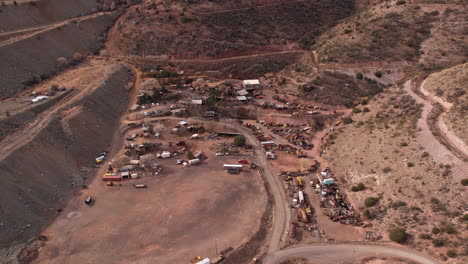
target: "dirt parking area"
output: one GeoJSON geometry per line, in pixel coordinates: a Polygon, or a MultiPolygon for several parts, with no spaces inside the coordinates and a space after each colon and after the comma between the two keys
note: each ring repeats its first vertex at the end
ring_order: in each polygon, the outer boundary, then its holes
{"type": "MultiPolygon", "coordinates": [[[[207,157],[198,165],[187,167],[176,164],[176,157],[158,160],[162,170],[160,174],[122,182],[122,186],[106,186],[99,176],[64,210],[59,218],[43,233],[49,239],[39,251],[39,256],[35,263],[186,263],[195,256],[215,258],[217,245],[218,252],[231,246],[235,248],[246,242],[257,231],[266,203],[265,190],[256,171],[246,168],[239,174],[229,174],[223,170],[223,163],[237,163],[239,156],[215,156],[213,152],[205,152],[207,157]],[[95,199],[95,203],[90,206],[85,205],[83,201],[89,194],[95,199]],[[144,183],[149,187],[145,189],[133,188],[135,183],[144,183]]],[[[198,142],[191,147],[201,148],[203,142],[198,142]]]]}

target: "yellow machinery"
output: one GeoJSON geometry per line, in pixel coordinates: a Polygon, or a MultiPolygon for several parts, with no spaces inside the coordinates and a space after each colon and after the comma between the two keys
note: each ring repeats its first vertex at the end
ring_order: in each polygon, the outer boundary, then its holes
{"type": "Polygon", "coordinates": [[[303,187],[303,182],[301,177],[297,177],[298,186],[301,187],[303,187]]]}

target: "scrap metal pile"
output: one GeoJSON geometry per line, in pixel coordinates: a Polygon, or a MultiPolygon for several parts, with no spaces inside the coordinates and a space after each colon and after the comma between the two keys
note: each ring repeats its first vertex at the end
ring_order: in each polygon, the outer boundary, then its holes
{"type": "Polygon", "coordinates": [[[321,207],[326,208],[325,213],[331,220],[345,224],[358,225],[362,225],[362,223],[359,214],[346,200],[345,194],[340,191],[337,186],[335,182],[333,173],[328,168],[317,174],[317,179],[311,181],[311,185],[315,188],[316,193],[318,193],[321,197],[319,201],[321,207]]]}
{"type": "Polygon", "coordinates": [[[282,124],[278,122],[274,123],[269,123],[263,122],[264,126],[268,128],[275,134],[284,137],[288,142],[301,147],[306,150],[309,150],[313,148],[313,144],[311,144],[306,140],[306,136],[311,134],[310,129],[312,128],[307,125],[294,125],[286,123],[287,124],[282,124]]]}

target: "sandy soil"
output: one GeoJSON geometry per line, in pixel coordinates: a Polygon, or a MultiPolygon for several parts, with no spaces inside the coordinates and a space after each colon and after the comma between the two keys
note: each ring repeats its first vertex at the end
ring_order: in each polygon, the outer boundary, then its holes
{"type": "MultiPolygon", "coordinates": [[[[215,242],[220,251],[230,246],[236,247],[245,242],[257,229],[266,202],[263,187],[256,171],[246,169],[238,175],[227,174],[222,168],[222,163],[237,163],[238,157],[233,156],[219,157],[214,156],[214,149],[209,150],[217,142],[190,141],[191,149],[203,150],[209,158],[199,165],[185,168],[176,164],[175,158],[160,161],[163,172],[157,176],[145,176],[141,179],[124,181],[123,186],[108,187],[97,177],[87,190],[83,191],[64,211],[60,217],[43,233],[50,239],[40,251],[40,255],[35,263],[114,263],[122,261],[136,263],[154,263],[155,258],[160,263],[184,263],[195,256],[215,257],[215,242]],[[97,202],[90,208],[82,202],[87,195],[92,195],[97,202]],[[132,184],[141,182],[148,185],[148,189],[135,189],[132,184]]],[[[165,138],[165,142],[172,140],[170,136],[165,138]]]]}

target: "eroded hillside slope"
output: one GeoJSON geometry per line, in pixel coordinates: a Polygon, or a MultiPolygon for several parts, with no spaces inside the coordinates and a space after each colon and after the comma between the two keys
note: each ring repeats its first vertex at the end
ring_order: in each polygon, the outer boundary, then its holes
{"type": "Polygon", "coordinates": [[[9,227],[0,229],[1,247],[11,247],[17,243],[25,242],[33,236],[55,217],[60,208],[66,204],[76,190],[81,187],[93,173],[92,167],[94,158],[111,144],[112,136],[117,128],[121,113],[126,109],[129,99],[127,85],[131,78],[131,74],[125,66],[114,67],[114,72],[91,93],[79,101],[69,106],[67,111],[57,113],[44,129],[28,143],[15,151],[0,162],[0,173],[2,177],[2,184],[0,188],[0,224],[9,227]]]}

